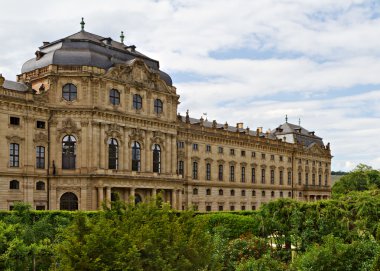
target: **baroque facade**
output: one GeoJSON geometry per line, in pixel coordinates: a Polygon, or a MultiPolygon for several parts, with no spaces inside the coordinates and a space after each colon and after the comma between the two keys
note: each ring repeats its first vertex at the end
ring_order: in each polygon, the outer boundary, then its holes
{"type": "Polygon", "coordinates": [[[253,210],[263,203],[277,198],[286,197],[302,200],[315,200],[329,198],[331,189],[331,154],[329,144],[324,145],[321,138],[301,127],[286,122],[272,131],[263,132],[261,128],[251,131],[240,123],[235,126],[189,117],[188,112],[184,117],[177,113],[179,97],[170,77],[159,69],[159,62],[138,52],[135,46],[125,46],[123,33],[119,42],[84,31],[83,26],[81,31],[68,37],[52,42],[44,42],[33,58],[24,64],[16,82],[5,80],[0,74],[0,116],[1,120],[0,141],[6,151],[0,153],[0,210],[12,209],[13,204],[18,201],[27,202],[37,209],[95,210],[101,208],[103,202],[109,203],[116,195],[123,200],[138,202],[153,198],[159,193],[176,209],[194,208],[201,211],[253,210]]]}

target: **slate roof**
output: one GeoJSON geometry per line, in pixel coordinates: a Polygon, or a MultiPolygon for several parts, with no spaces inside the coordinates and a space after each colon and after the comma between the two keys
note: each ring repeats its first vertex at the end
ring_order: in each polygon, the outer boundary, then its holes
{"type": "Polygon", "coordinates": [[[270,132],[274,135],[276,136],[283,135],[289,135],[289,134],[293,135],[294,139],[294,141],[303,145],[307,147],[309,147],[313,144],[317,144],[320,146],[324,146],[322,139],[322,138],[315,135],[314,132],[311,132],[301,126],[293,124],[286,122],[270,132]]]}
{"type": "Polygon", "coordinates": [[[128,46],[122,43],[114,41],[110,38],[101,37],[101,36],[84,31],[79,32],[62,39],[51,42],[39,47],[40,51],[36,52],[41,56],[28,60],[22,67],[22,73],[28,72],[40,68],[45,67],[52,64],[57,65],[90,66],[98,67],[107,70],[115,64],[122,64],[137,58],[142,59],[148,67],[159,72],[160,78],[165,81],[168,85],[172,86],[172,81],[169,75],[159,69],[159,62],[135,50],[135,46],[128,46]]]}
{"type": "Polygon", "coordinates": [[[23,83],[17,82],[6,80],[4,80],[4,82],[2,86],[6,89],[13,90],[17,91],[24,92],[28,90],[28,86],[23,83]]]}
{"type": "MultiPolygon", "coordinates": [[[[228,126],[227,130],[231,132],[236,132],[237,130],[242,133],[246,133],[246,128],[239,128],[232,126],[228,125],[228,126]]],[[[202,120],[189,117],[190,124],[194,125],[199,124],[202,122],[200,121],[202,120]]],[[[203,126],[207,128],[212,128],[213,126],[213,122],[206,120],[203,121],[203,126]]],[[[224,129],[225,124],[217,123],[216,124],[216,128],[219,129],[224,129]]],[[[178,118],[181,122],[185,123],[186,121],[186,117],[184,116],[178,116],[178,118]]],[[[258,132],[251,130],[249,132],[249,135],[254,136],[256,136],[258,132]]],[[[266,134],[261,132],[259,137],[263,137],[267,135],[266,134]]],[[[277,138],[271,135],[270,134],[270,138],[275,139],[277,138]]]]}

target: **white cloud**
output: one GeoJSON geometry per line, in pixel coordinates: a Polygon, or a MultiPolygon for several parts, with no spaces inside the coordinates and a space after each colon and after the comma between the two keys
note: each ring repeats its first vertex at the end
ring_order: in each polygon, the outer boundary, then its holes
{"type": "Polygon", "coordinates": [[[292,0],[284,1],[208,0],[124,1],[120,0],[102,1],[98,0],[32,1],[23,0],[3,3],[0,21],[0,72],[12,80],[20,71],[22,63],[33,56],[36,49],[45,41],[52,41],[79,31],[80,18],[85,17],[87,31],[118,39],[121,30],[125,31],[127,43],[135,44],[143,53],[159,60],[162,69],[174,74],[179,72],[197,74],[195,81],[174,82],[181,97],[180,109],[182,113],[188,108],[199,118],[204,111],[209,112],[209,119],[232,123],[243,121],[253,129],[258,126],[273,128],[281,122],[287,113],[296,124],[299,116],[307,129],[314,130],[327,141],[331,141],[334,157],[334,169],[350,169],[357,163],[364,162],[380,168],[380,160],[376,151],[380,149],[377,137],[380,133],[379,126],[380,91],[374,87],[372,91],[360,94],[349,91],[359,86],[380,85],[380,36],[377,31],[380,27],[379,2],[375,0],[324,0],[314,1],[292,0]],[[222,51],[227,55],[231,49],[236,51],[243,48],[268,56],[257,59],[252,55],[222,60],[211,58],[212,52],[222,51]]]}

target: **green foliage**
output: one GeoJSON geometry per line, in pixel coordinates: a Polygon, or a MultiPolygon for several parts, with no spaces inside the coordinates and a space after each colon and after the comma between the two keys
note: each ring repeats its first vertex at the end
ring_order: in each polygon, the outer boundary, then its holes
{"type": "Polygon", "coordinates": [[[380,172],[377,170],[375,170],[371,167],[363,164],[359,164],[355,169],[348,174],[342,177],[336,182],[332,188],[333,195],[337,197],[340,195],[353,191],[363,191],[368,190],[372,188],[380,188],[380,172]]]}
{"type": "Polygon", "coordinates": [[[336,271],[358,271],[371,270],[374,258],[379,251],[379,244],[370,240],[355,241],[349,244],[345,243],[340,239],[330,235],[324,238],[324,244],[316,244],[309,248],[307,252],[297,258],[292,265],[292,270],[308,270],[323,271],[327,270],[336,271]]]}
{"type": "Polygon", "coordinates": [[[252,258],[251,258],[246,261],[241,262],[236,268],[236,271],[283,271],[287,270],[287,266],[283,263],[270,256],[271,255],[267,254],[262,257],[258,259],[252,258]]]}
{"type": "Polygon", "coordinates": [[[160,208],[154,203],[142,203],[135,206],[131,205],[125,206],[118,201],[112,208],[104,211],[95,219],[91,219],[80,213],[76,217],[73,224],[61,234],[62,241],[56,247],[56,266],[58,270],[200,270],[206,267],[211,260],[212,246],[211,237],[199,220],[194,220],[192,212],[182,212],[178,214],[165,205],[160,208]]]}

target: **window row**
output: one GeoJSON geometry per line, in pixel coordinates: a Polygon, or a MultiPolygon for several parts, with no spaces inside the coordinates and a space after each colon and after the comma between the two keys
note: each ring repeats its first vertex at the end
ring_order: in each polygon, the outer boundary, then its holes
{"type": "MultiPolygon", "coordinates": [[[[286,183],[287,185],[291,185],[292,181],[292,172],[288,171],[284,172],[283,170],[278,170],[278,176],[276,176],[274,169],[270,169],[270,183],[275,185],[275,179],[278,178],[278,184],[282,185],[286,183]]],[[[250,167],[250,177],[247,173],[247,168],[244,166],[240,166],[240,181],[244,183],[249,178],[252,183],[256,183],[257,175],[256,171],[258,170],[254,167],[250,167]]],[[[225,166],[220,163],[217,168],[217,178],[220,182],[224,180],[224,176],[225,166]]],[[[194,161],[192,163],[192,179],[199,179],[198,172],[199,167],[198,162],[194,161]]],[[[234,182],[236,178],[236,170],[235,165],[229,165],[229,181],[234,182]]],[[[212,168],[211,163],[206,163],[205,174],[205,180],[211,180],[211,172],[212,168]]],[[[184,161],[180,160],[178,164],[178,174],[184,175],[184,161]]],[[[264,184],[266,183],[266,169],[262,167],[261,172],[261,183],[264,184]]]]}
{"type": "MultiPolygon", "coordinates": [[[[20,126],[20,117],[10,116],[9,120],[9,124],[13,126],[20,126]]],[[[46,123],[47,122],[43,121],[38,120],[37,122],[36,120],[36,124],[35,128],[40,129],[45,129],[46,127],[46,123]]]]}
{"type": "MultiPolygon", "coordinates": [[[[205,191],[205,195],[207,196],[211,196],[212,194],[212,189],[210,188],[206,188],[205,191]]],[[[225,193],[223,189],[219,189],[218,191],[218,195],[220,196],[224,196],[226,194],[225,193]]],[[[236,195],[235,190],[236,189],[230,189],[229,192],[229,196],[234,196],[236,195]]],[[[242,189],[240,192],[240,196],[244,197],[248,195],[246,195],[246,190],[242,189]]],[[[193,188],[193,195],[199,195],[199,192],[198,188],[193,188]]],[[[283,191],[279,191],[278,195],[280,198],[284,197],[284,193],[283,191]]],[[[256,197],[256,190],[252,190],[251,192],[251,196],[254,197],[256,197]]],[[[266,197],[266,192],[267,191],[263,190],[261,192],[261,197],[266,197]]],[[[275,197],[275,191],[271,191],[270,194],[271,198],[275,197]]],[[[287,195],[289,198],[292,197],[292,192],[288,190],[287,195]]],[[[302,195],[301,193],[300,196],[302,195]]]]}
{"type": "Polygon", "coordinates": [[[322,174],[318,174],[318,175],[314,173],[311,174],[307,172],[304,173],[304,180],[302,177],[302,172],[298,172],[298,185],[302,185],[303,183],[307,186],[311,185],[314,186],[320,186],[325,185],[323,186],[328,186],[328,174],[325,174],[324,177],[324,181],[322,178],[322,174]],[[310,179],[311,176],[311,181],[310,179]]]}
{"type": "MultiPolygon", "coordinates": [[[[69,83],[69,84],[64,85],[62,89],[62,97],[67,101],[73,101],[77,99],[77,87],[73,84],[69,83]]],[[[109,92],[109,100],[111,104],[116,106],[120,104],[120,92],[116,89],[111,89],[109,92]]],[[[132,104],[133,108],[138,110],[142,109],[143,101],[141,96],[137,94],[134,94],[132,98],[132,104]]],[[[162,100],[158,99],[154,99],[154,112],[158,114],[162,113],[163,111],[163,104],[162,100]]]]}
{"type": "MultiPolygon", "coordinates": [[[[9,183],[9,189],[12,190],[19,190],[20,188],[20,182],[17,180],[11,180],[9,183]]],[[[41,181],[37,181],[35,187],[36,190],[43,191],[45,190],[45,182],[41,181]]]]}
{"type": "MultiPolygon", "coordinates": [[[[10,146],[10,150],[9,155],[10,153],[9,162],[9,166],[12,167],[19,167],[20,165],[19,161],[20,157],[20,148],[19,144],[15,143],[11,143],[10,146]]],[[[37,146],[36,149],[36,168],[40,169],[44,169],[45,167],[45,147],[43,146],[37,146]]]]}

